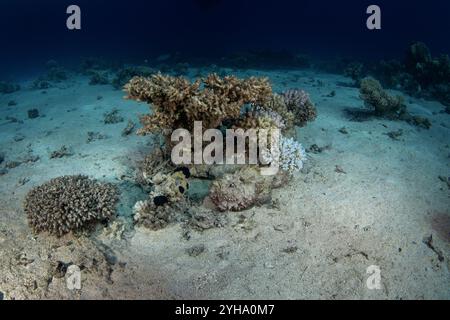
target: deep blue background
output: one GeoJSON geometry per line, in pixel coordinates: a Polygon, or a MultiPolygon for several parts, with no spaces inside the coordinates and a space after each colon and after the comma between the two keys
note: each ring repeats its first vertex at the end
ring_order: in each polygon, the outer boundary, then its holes
{"type": "Polygon", "coordinates": [[[128,0],[124,1],[104,0],[33,0],[0,0],[0,76],[13,68],[29,68],[51,58],[61,60],[83,56],[123,57],[127,59],[143,59],[174,51],[195,56],[220,57],[229,52],[248,49],[286,49],[318,56],[344,55],[351,57],[400,57],[410,42],[417,40],[425,41],[435,54],[450,52],[450,1],[442,0],[417,1],[391,0],[272,0],[128,0]],[[369,4],[379,4],[382,9],[383,27],[382,31],[368,31],[365,27],[366,9],[369,4]],[[82,31],[68,31],[65,26],[67,6],[71,4],[78,4],[82,10],[82,31]]]}

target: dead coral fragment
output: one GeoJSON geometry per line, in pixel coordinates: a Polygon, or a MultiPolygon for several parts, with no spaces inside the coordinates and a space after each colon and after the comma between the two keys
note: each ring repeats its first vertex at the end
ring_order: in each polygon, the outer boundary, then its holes
{"type": "Polygon", "coordinates": [[[64,176],[53,179],[40,186],[33,188],[27,195],[25,199],[24,208],[28,216],[29,223],[34,232],[48,232],[54,235],[61,236],[69,232],[83,229],[96,222],[111,218],[115,213],[115,205],[118,199],[117,190],[113,185],[100,183],[85,176],[79,175],[74,176],[64,176]]]}
{"type": "Polygon", "coordinates": [[[169,174],[158,173],[150,179],[153,189],[149,197],[146,201],[140,201],[135,204],[134,210],[134,219],[137,224],[153,230],[158,230],[165,227],[170,223],[176,220],[177,214],[185,211],[188,207],[188,203],[186,199],[185,194],[189,187],[189,185],[185,174],[182,169],[169,174]]]}
{"type": "Polygon", "coordinates": [[[135,77],[124,87],[129,99],[146,102],[153,105],[155,114],[141,116],[141,121],[144,127],[138,132],[142,134],[153,133],[159,133],[165,129],[182,128],[191,129],[195,121],[203,121],[206,128],[217,128],[224,120],[238,118],[243,104],[264,104],[270,99],[272,92],[268,79],[264,78],[255,78],[241,79],[231,76],[221,78],[214,73],[205,78],[199,79],[192,83],[185,78],[179,77],[166,76],[159,73],[148,78],[135,77]]]}
{"type": "Polygon", "coordinates": [[[156,148],[141,161],[139,162],[136,174],[136,181],[141,187],[146,188],[152,185],[152,177],[159,173],[168,173],[171,169],[169,165],[169,160],[165,156],[163,150],[159,148],[156,148]]]}
{"type": "Polygon", "coordinates": [[[154,198],[159,197],[164,197],[168,200],[166,201],[172,203],[179,201],[183,199],[187,190],[189,187],[188,181],[182,171],[178,171],[171,174],[166,174],[158,173],[151,179],[154,189],[151,193],[150,196],[154,198]]]}
{"type": "Polygon", "coordinates": [[[209,195],[209,198],[219,211],[239,211],[247,209],[253,206],[265,203],[271,200],[271,189],[275,186],[276,176],[262,176],[257,167],[245,167],[233,174],[227,174],[222,178],[213,182],[209,195]]]}
{"type": "Polygon", "coordinates": [[[124,121],[124,119],[123,117],[119,115],[119,110],[115,108],[110,112],[104,113],[104,123],[107,124],[116,124],[124,121]]]}
{"type": "Polygon", "coordinates": [[[365,105],[373,109],[376,115],[381,116],[385,116],[391,118],[397,118],[401,115],[406,112],[406,107],[404,103],[403,97],[399,96],[392,96],[387,93],[382,87],[379,81],[372,78],[366,78],[361,81],[360,94],[365,103],[365,105]]]}
{"type": "Polygon", "coordinates": [[[134,215],[134,221],[138,226],[142,226],[151,230],[159,230],[164,228],[171,223],[175,222],[177,220],[177,216],[187,210],[188,206],[186,199],[175,203],[166,203],[162,205],[156,205],[152,199],[149,200],[141,201],[136,203],[133,209],[134,215]]]}

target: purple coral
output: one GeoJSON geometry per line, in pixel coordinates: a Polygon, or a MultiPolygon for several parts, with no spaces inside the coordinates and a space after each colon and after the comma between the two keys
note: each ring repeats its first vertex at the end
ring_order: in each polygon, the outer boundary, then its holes
{"type": "Polygon", "coordinates": [[[307,122],[315,119],[317,115],[316,109],[313,103],[311,102],[309,94],[302,90],[296,89],[289,89],[284,92],[283,95],[285,103],[289,111],[293,113],[295,117],[294,124],[300,126],[305,126],[307,122]]]}

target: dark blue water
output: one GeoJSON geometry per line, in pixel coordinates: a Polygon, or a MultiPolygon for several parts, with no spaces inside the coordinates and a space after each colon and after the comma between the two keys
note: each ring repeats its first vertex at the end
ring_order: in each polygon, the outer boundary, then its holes
{"type": "Polygon", "coordinates": [[[163,53],[176,52],[187,57],[218,59],[227,53],[252,49],[286,50],[299,53],[305,53],[318,57],[338,55],[367,58],[374,57],[399,57],[412,41],[423,40],[435,54],[450,52],[448,33],[450,29],[450,2],[441,0],[419,1],[384,1],[351,0],[343,1],[321,0],[289,0],[267,1],[245,0],[165,0],[158,1],[138,0],[118,1],[96,0],[44,0],[40,1],[22,0],[2,0],[0,4],[0,37],[3,43],[0,54],[3,73],[20,68],[30,68],[51,58],[66,61],[84,56],[98,55],[109,58],[122,58],[126,60],[151,58],[163,53]],[[367,5],[377,3],[382,8],[382,31],[368,31],[365,25],[367,5]],[[82,31],[70,31],[66,29],[66,7],[71,4],[78,4],[82,10],[82,31]]]}

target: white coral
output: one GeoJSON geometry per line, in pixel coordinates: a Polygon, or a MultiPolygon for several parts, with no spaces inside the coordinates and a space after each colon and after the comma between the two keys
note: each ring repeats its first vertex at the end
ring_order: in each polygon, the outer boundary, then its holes
{"type": "Polygon", "coordinates": [[[300,171],[303,167],[303,163],[307,158],[305,150],[301,144],[292,138],[281,137],[279,143],[279,148],[276,148],[269,150],[268,149],[262,152],[262,157],[265,163],[278,162],[279,167],[284,171],[291,173],[295,171],[300,171]]]}

